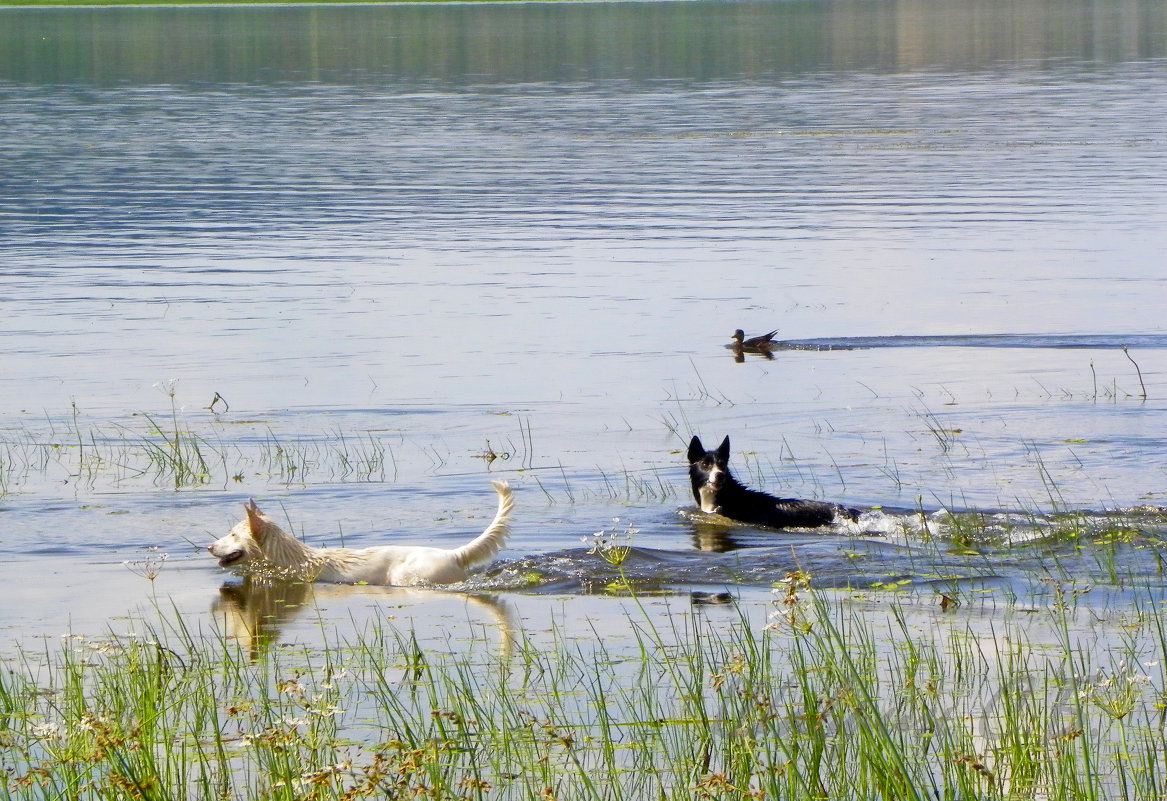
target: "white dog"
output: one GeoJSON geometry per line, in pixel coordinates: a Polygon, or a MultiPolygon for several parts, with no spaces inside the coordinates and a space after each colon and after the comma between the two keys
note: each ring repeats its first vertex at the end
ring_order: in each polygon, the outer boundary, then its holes
{"type": "Polygon", "coordinates": [[[499,498],[498,508],[494,519],[480,535],[462,547],[451,549],[426,546],[387,545],[356,549],[338,547],[316,548],[306,545],[287,533],[258,509],[252,499],[245,505],[246,517],[225,536],[209,546],[208,551],[219,560],[221,567],[245,566],[250,572],[300,580],[404,586],[427,583],[438,584],[464,581],[473,566],[489,563],[501,548],[509,532],[508,519],[513,506],[513,493],[506,481],[492,481],[499,498]]]}

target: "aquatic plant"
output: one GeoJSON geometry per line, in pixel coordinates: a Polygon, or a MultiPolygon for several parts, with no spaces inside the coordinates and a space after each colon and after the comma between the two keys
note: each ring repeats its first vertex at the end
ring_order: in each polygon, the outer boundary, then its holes
{"type": "Polygon", "coordinates": [[[125,560],[122,565],[126,567],[133,573],[152,582],[157,579],[169,558],[169,554],[160,550],[159,546],[149,546],[144,549],[145,553],[142,558],[134,560],[125,560]]]}
{"type": "Polygon", "coordinates": [[[172,407],[166,416],[144,411],[131,415],[129,420],[87,424],[79,407],[74,403],[65,422],[48,418],[48,431],[21,430],[17,435],[0,438],[0,496],[19,491],[24,485],[62,473],[68,481],[92,490],[113,486],[123,490],[135,484],[180,489],[245,482],[257,478],[286,485],[311,481],[380,482],[397,479],[397,461],[389,438],[370,432],[299,432],[294,438],[281,437],[264,421],[226,423],[217,416],[209,422],[188,418],[176,403],[172,382],[159,386],[168,392],[172,407]],[[222,441],[222,426],[231,425],[236,433],[231,442],[222,441]]]}
{"type": "MultiPolygon", "coordinates": [[[[611,593],[632,592],[633,588],[624,570],[624,564],[632,550],[632,541],[639,532],[631,523],[626,524],[623,531],[619,531],[620,518],[612,518],[613,530],[602,529],[594,534],[590,541],[591,545],[587,553],[597,555],[618,571],[619,577],[606,586],[606,590],[611,593]]],[[[588,538],[584,538],[584,542],[589,542],[588,538]]]]}
{"type": "MultiPolygon", "coordinates": [[[[415,631],[379,617],[346,636],[321,620],[320,645],[273,648],[254,655],[222,633],[191,631],[177,611],[135,634],[66,638],[58,648],[6,658],[0,677],[0,781],[8,798],[358,799],[363,797],[640,799],[748,798],[1149,798],[1161,795],[1163,668],[1167,653],[1160,615],[1142,615],[1121,640],[1099,648],[1070,606],[1054,604],[1038,613],[1055,634],[1053,640],[1031,640],[1032,613],[1020,624],[1007,607],[986,627],[974,616],[919,604],[926,597],[896,596],[892,602],[814,590],[814,576],[798,572],[778,586],[768,623],[758,622],[748,604],[731,614],[676,610],[666,617],[632,603],[624,632],[584,640],[556,626],[549,632],[517,631],[502,651],[480,638],[423,648],[415,631]]],[[[620,543],[596,553],[620,559],[620,543]]]]}

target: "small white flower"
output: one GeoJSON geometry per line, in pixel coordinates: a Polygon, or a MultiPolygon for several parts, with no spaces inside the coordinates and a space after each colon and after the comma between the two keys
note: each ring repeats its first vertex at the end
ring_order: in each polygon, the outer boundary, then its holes
{"type": "Polygon", "coordinates": [[[330,705],[319,709],[311,709],[310,713],[322,717],[330,717],[340,715],[344,713],[344,710],[334,705],[330,705]]]}
{"type": "Polygon", "coordinates": [[[157,382],[153,384],[153,388],[163,392],[167,397],[174,398],[176,394],[176,389],[179,378],[171,378],[164,381],[157,382]]]}
{"type": "Polygon", "coordinates": [[[37,739],[45,739],[58,740],[63,739],[64,728],[59,722],[44,722],[35,724],[31,727],[30,734],[37,739]]]}

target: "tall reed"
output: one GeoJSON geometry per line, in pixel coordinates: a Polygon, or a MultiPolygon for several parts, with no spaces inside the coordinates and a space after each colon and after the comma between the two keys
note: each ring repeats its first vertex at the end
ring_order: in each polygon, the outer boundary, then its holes
{"type": "Polygon", "coordinates": [[[1150,798],[1161,794],[1163,670],[1144,671],[1167,658],[1159,616],[1142,614],[1122,638],[1101,644],[1071,605],[1055,603],[1037,614],[1052,637],[1030,642],[1031,615],[1019,623],[1008,609],[1000,619],[926,608],[894,593],[863,597],[815,591],[808,576],[795,573],[779,586],[768,624],[746,603],[738,611],[653,606],[625,597],[627,624],[620,635],[553,628],[442,642],[379,618],[343,636],[322,619],[319,644],[245,649],[221,632],[192,630],[177,611],[163,613],[139,635],[65,639],[59,648],[7,658],[0,676],[0,777],[6,798],[353,799],[367,797],[566,799],[929,798],[1150,798]]]}

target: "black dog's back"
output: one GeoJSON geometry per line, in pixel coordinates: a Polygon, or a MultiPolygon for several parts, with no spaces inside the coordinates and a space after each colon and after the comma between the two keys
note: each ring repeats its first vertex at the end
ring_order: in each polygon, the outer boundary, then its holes
{"type": "Polygon", "coordinates": [[[736,480],[728,466],[730,444],[728,435],[716,450],[706,450],[698,437],[694,435],[689,446],[688,456],[691,485],[698,508],[742,522],[776,528],[814,528],[832,524],[839,517],[854,520],[858,519],[858,511],[827,502],[790,498],[780,498],[746,487],[736,480]]]}

